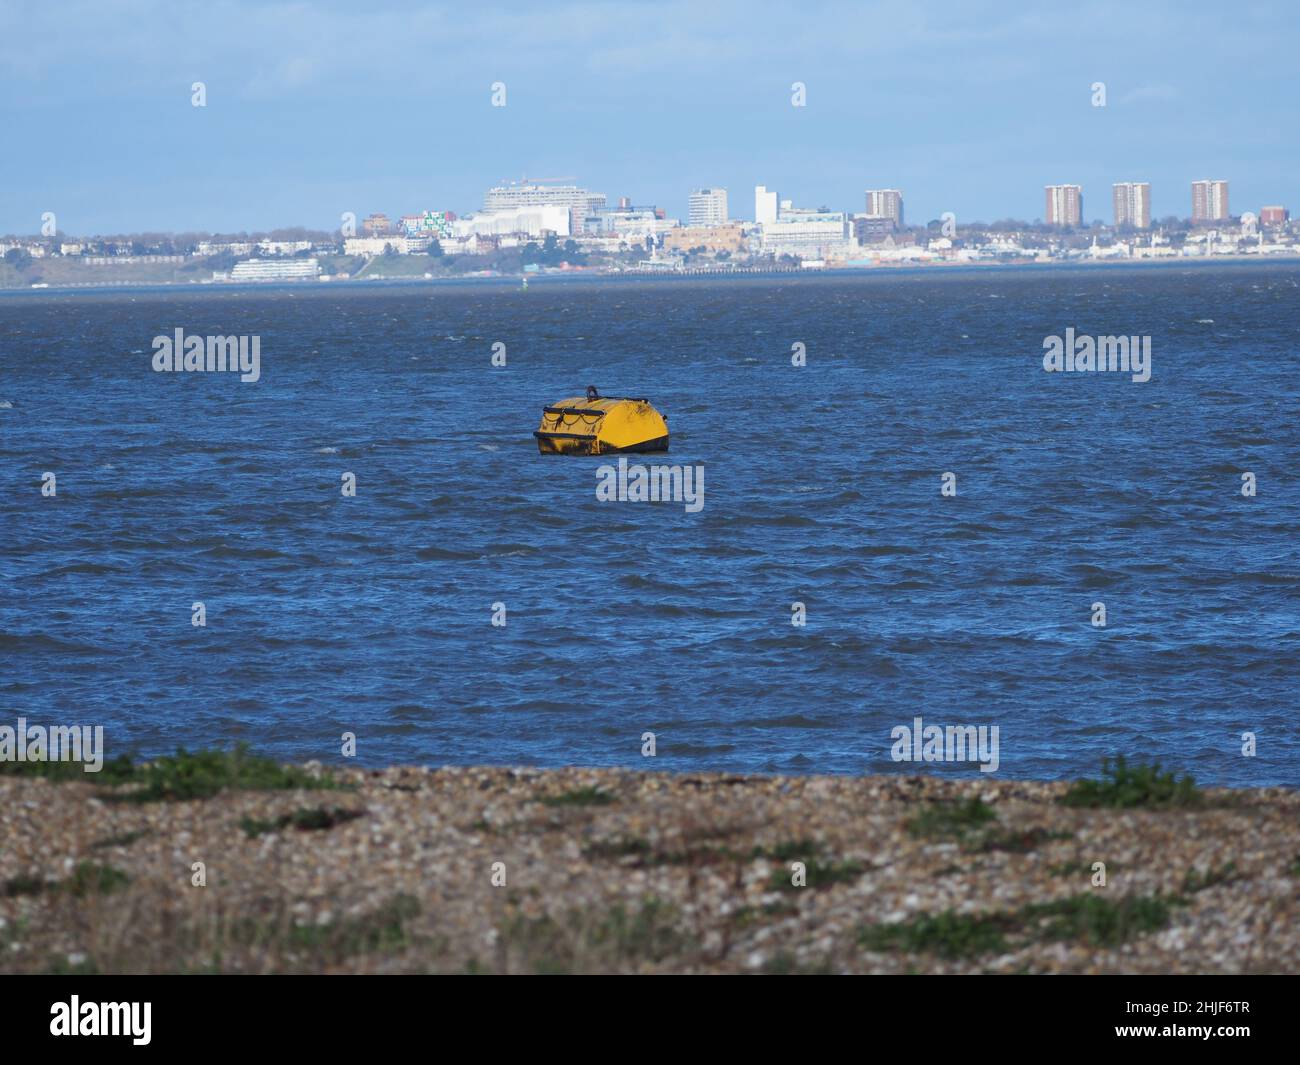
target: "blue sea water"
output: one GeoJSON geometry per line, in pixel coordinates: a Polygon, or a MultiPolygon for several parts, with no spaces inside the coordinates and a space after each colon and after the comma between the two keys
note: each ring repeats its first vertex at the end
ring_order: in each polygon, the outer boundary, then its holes
{"type": "Polygon", "coordinates": [[[0,295],[0,723],[103,724],[110,756],[246,742],[282,758],[337,760],[342,732],[355,732],[360,762],[624,766],[672,770],[979,773],[975,765],[894,763],[890,730],[910,723],[999,726],[1001,776],[1053,778],[1093,775],[1106,754],[1161,761],[1210,783],[1300,784],[1300,595],[1299,266],[932,270],[738,280],[294,287],[0,295]],[[705,466],[705,506],[596,501],[597,458],[540,457],[532,437],[542,406],[594,384],[607,394],[646,395],[670,418],[671,452],[642,460],[705,466]],[[1044,337],[1076,332],[1151,336],[1153,379],[1141,385],[1122,374],[1045,374],[1044,337]],[[152,372],[152,337],[186,333],[260,335],[262,378],[152,372]],[[657,757],[641,757],[645,731],[657,734],[657,757]],[[356,474],[356,498],[340,494],[342,473],[356,474]],[[792,602],[806,604],[807,626],[792,626],[792,602]],[[1243,471],[1256,474],[1256,497],[1241,495],[1243,471]],[[57,495],[41,495],[43,472],[57,474],[57,495]],[[957,474],[957,496],[940,495],[946,471],[957,474]],[[1090,624],[1096,601],[1106,603],[1107,627],[1090,624]],[[207,626],[191,625],[193,602],[205,603],[207,626]],[[495,342],[506,345],[507,366],[489,364],[495,342]],[[806,345],[807,366],[790,365],[794,343],[806,345]],[[1256,756],[1240,753],[1245,731],[1257,735],[1256,756]],[[493,603],[505,603],[507,625],[492,626],[493,603]]]}

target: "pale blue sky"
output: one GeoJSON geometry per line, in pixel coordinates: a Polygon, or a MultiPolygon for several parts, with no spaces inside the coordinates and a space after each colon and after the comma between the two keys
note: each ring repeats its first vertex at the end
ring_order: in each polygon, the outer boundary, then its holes
{"type": "Polygon", "coordinates": [[[263,229],[293,224],[335,229],[343,211],[474,210],[488,185],[518,176],[574,176],[589,188],[684,215],[688,190],[698,184],[728,186],[734,217],[752,217],[752,187],[760,182],[803,205],[860,211],[865,187],[901,187],[909,221],[925,221],[951,209],[961,221],[1041,217],[1044,183],[1082,183],[1086,218],[1110,219],[1110,183],[1119,180],[1151,180],[1154,215],[1189,215],[1191,179],[1229,178],[1234,214],[1274,202],[1300,208],[1300,143],[1295,122],[1300,78],[1300,10],[1291,3],[1215,3],[753,2],[577,0],[552,4],[203,0],[2,0],[0,13],[0,232],[36,233],[47,210],[66,232],[263,229]],[[793,81],[807,83],[807,108],[789,104],[793,81]],[[208,107],[192,108],[190,84],[207,84],[208,107]],[[493,81],[507,84],[507,107],[489,105],[493,81]],[[1090,85],[1106,82],[1107,107],[1092,107],[1090,85]]]}

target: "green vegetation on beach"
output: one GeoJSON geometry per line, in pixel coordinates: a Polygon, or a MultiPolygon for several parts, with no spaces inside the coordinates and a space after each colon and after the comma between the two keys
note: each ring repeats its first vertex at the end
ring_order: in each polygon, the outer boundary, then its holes
{"type": "Polygon", "coordinates": [[[86,773],[81,763],[53,761],[0,762],[0,775],[41,777],[60,782],[79,781],[111,789],[101,796],[115,801],[134,802],[174,801],[209,798],[227,790],[304,790],[334,789],[342,787],[327,774],[317,776],[297,767],[281,765],[274,760],[250,754],[247,745],[241,744],[228,751],[209,750],[190,753],[185,750],[144,763],[137,763],[125,755],[106,762],[99,773],[86,773]]]}
{"type": "Polygon", "coordinates": [[[0,895],[12,897],[62,892],[79,899],[90,896],[109,894],[124,888],[131,880],[126,874],[113,867],[91,862],[79,862],[69,878],[59,881],[23,876],[8,879],[0,888],[0,895]]]}
{"type": "Polygon", "coordinates": [[[1205,798],[1189,774],[1180,778],[1171,773],[1163,773],[1158,764],[1130,768],[1122,755],[1113,762],[1103,761],[1101,781],[1083,780],[1076,782],[1061,800],[1062,805],[1089,808],[1111,807],[1116,808],[1195,808],[1204,804],[1205,798]]]}
{"type": "Polygon", "coordinates": [[[1017,949],[1030,942],[1074,941],[1101,948],[1117,946],[1139,935],[1166,927],[1172,908],[1183,900],[1156,896],[1128,896],[1113,900],[1093,894],[1027,905],[1015,911],[972,914],[960,914],[950,910],[937,914],[922,914],[900,923],[862,925],[857,939],[868,951],[931,954],[946,959],[968,958],[1017,949]]]}

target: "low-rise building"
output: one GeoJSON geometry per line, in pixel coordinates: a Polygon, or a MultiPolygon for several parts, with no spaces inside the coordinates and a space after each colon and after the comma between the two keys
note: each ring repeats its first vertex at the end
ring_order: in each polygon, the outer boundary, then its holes
{"type": "Polygon", "coordinates": [[[419,214],[402,216],[400,220],[400,229],[408,236],[420,234],[429,234],[442,238],[450,238],[453,234],[452,224],[457,216],[451,212],[441,212],[425,211],[419,214]]]}
{"type": "Polygon", "coordinates": [[[262,254],[276,256],[288,256],[312,250],[314,244],[310,241],[281,241],[263,240],[258,242],[257,247],[262,254]]]}
{"type": "Polygon", "coordinates": [[[496,210],[486,210],[455,219],[452,225],[453,235],[463,238],[473,235],[488,236],[521,234],[537,238],[550,231],[562,237],[570,234],[570,209],[565,205],[548,204],[544,205],[524,205],[496,210]]]}
{"type": "Polygon", "coordinates": [[[315,279],[320,273],[316,258],[300,259],[278,260],[254,259],[237,262],[229,273],[229,281],[275,281],[315,279]]]}
{"type": "Polygon", "coordinates": [[[886,238],[891,237],[897,232],[897,225],[893,218],[885,216],[871,216],[863,214],[854,216],[852,223],[852,231],[854,240],[860,245],[883,242],[886,238]]]}
{"type": "Polygon", "coordinates": [[[204,240],[197,242],[192,254],[197,257],[204,257],[221,254],[229,254],[237,256],[249,256],[252,252],[253,246],[252,242],[217,242],[204,240]]]}
{"type": "Polygon", "coordinates": [[[405,236],[389,235],[385,236],[357,237],[347,238],[344,243],[344,254],[348,255],[375,256],[390,253],[405,254],[409,252],[408,240],[405,236]]]}
{"type": "Polygon", "coordinates": [[[742,250],[745,244],[743,227],[739,222],[713,225],[680,226],[664,231],[662,245],[665,250],[687,252],[700,248],[711,253],[722,251],[734,254],[742,250]]]}
{"type": "Polygon", "coordinates": [[[843,212],[829,212],[798,210],[786,205],[788,201],[783,204],[776,220],[764,224],[762,228],[762,249],[764,253],[779,256],[790,254],[800,258],[841,259],[851,257],[852,252],[847,219],[843,212]]]}
{"type": "Polygon", "coordinates": [[[588,218],[584,233],[597,236],[617,236],[631,243],[644,242],[647,238],[660,239],[679,225],[678,219],[668,219],[663,209],[651,207],[635,207],[628,205],[610,210],[603,210],[588,218]]]}

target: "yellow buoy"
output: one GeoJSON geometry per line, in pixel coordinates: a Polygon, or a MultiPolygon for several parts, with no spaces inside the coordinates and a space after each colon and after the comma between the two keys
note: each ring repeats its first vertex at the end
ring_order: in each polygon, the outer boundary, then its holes
{"type": "Polygon", "coordinates": [[[534,432],[541,453],[595,455],[617,452],[647,452],[668,450],[669,435],[666,420],[645,398],[601,397],[595,387],[590,386],[585,397],[569,397],[544,408],[539,429],[534,432]]]}

